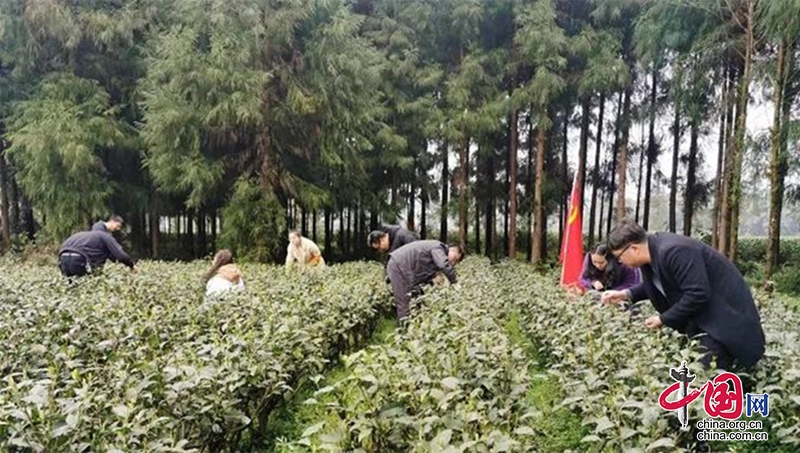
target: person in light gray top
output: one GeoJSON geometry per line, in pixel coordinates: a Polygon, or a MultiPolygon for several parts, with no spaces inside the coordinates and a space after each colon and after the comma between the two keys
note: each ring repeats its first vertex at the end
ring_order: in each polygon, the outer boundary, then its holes
{"type": "Polygon", "coordinates": [[[464,251],[457,245],[447,245],[437,240],[423,240],[407,244],[390,253],[387,267],[387,271],[396,305],[397,318],[403,323],[408,316],[412,289],[420,285],[430,282],[438,272],[442,272],[452,285],[456,283],[456,275],[454,266],[464,258],[464,251]]]}

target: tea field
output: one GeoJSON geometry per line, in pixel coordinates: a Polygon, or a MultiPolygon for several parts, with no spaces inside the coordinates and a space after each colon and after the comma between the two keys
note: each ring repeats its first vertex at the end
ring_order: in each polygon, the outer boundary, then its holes
{"type": "MultiPolygon", "coordinates": [[[[430,452],[685,451],[693,446],[688,432],[680,431],[676,416],[659,408],[658,395],[672,382],[667,372],[687,358],[695,358],[686,339],[666,329],[653,334],[641,322],[652,310],[646,302],[638,315],[566,295],[553,282],[522,263],[491,264],[475,257],[459,265],[459,286],[431,286],[419,300],[416,314],[404,329],[395,328],[391,298],[378,263],[349,263],[307,273],[287,273],[282,267],[243,265],[247,289],[218,300],[204,300],[202,275],[207,263],[143,262],[137,274],[109,265],[104,274],[70,284],[60,277],[55,267],[0,261],[0,451],[17,452],[430,452]]],[[[747,379],[756,392],[769,392],[770,412],[764,419],[770,442],[711,444],[713,451],[800,452],[800,315],[776,298],[758,296],[768,342],[767,355],[747,379]]],[[[691,405],[690,420],[701,420],[702,404],[691,405]]],[[[701,383],[714,376],[690,365],[701,383]]]]}

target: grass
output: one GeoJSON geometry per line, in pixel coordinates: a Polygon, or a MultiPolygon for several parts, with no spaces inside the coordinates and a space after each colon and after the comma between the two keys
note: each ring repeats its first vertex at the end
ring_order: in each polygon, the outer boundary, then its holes
{"type": "Polygon", "coordinates": [[[569,450],[580,450],[580,440],[590,433],[589,427],[584,426],[579,416],[565,408],[555,408],[564,398],[562,391],[558,383],[544,378],[535,377],[546,372],[542,365],[544,362],[537,346],[525,333],[520,323],[519,313],[513,311],[506,320],[505,331],[510,340],[518,346],[522,348],[529,359],[529,372],[534,378],[527,395],[527,399],[531,406],[541,412],[542,416],[537,422],[537,429],[538,451],[545,453],[559,453],[569,450]]]}
{"type": "MultiPolygon", "coordinates": [[[[306,400],[310,399],[318,388],[317,384],[309,380],[304,382],[278,410],[271,414],[267,425],[268,443],[262,451],[271,452],[280,452],[282,443],[299,439],[306,428],[325,419],[327,415],[319,412],[320,405],[307,405],[303,404],[306,400]]],[[[371,338],[363,347],[365,348],[369,346],[388,342],[390,337],[397,331],[397,320],[393,317],[386,316],[381,318],[378,322],[371,338]]],[[[339,360],[322,376],[319,385],[331,385],[348,377],[351,373],[339,360]]],[[[324,395],[317,398],[323,402],[331,396],[324,395]]]]}

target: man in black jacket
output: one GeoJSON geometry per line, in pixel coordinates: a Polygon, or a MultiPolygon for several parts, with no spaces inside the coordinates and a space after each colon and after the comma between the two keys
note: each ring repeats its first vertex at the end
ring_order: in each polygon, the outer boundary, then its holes
{"type": "Polygon", "coordinates": [[[409,243],[419,240],[419,237],[413,232],[400,226],[394,225],[383,225],[380,229],[372,231],[368,237],[368,243],[370,247],[377,250],[390,253],[409,243]]]}
{"type": "Polygon", "coordinates": [[[386,279],[386,283],[390,283],[386,267],[388,264],[388,254],[389,254],[405,245],[419,240],[417,234],[398,225],[383,225],[377,230],[370,232],[368,236],[368,245],[382,254],[381,260],[383,261],[386,279]]]}
{"type": "Polygon", "coordinates": [[[67,277],[82,276],[101,268],[108,259],[122,263],[135,271],[134,262],[112,235],[106,232],[98,231],[84,231],[72,235],[63,243],[59,251],[59,266],[63,275],[67,277]]]}
{"type": "Polygon", "coordinates": [[[699,342],[707,351],[701,360],[704,366],[710,367],[712,358],[716,358],[718,368],[729,369],[736,363],[751,367],[764,355],[765,339],[758,311],[754,303],[750,290],[738,269],[718,251],[695,239],[670,233],[647,234],[637,223],[626,219],[619,224],[607,238],[613,255],[623,264],[642,269],[643,283],[628,290],[605,292],[603,302],[640,301],[648,298],[660,314],[645,320],[646,326],[653,329],[666,325],[692,337],[702,333],[699,342]]]}
{"type": "Polygon", "coordinates": [[[91,231],[101,231],[111,233],[118,231],[123,227],[124,222],[121,216],[116,215],[112,215],[106,222],[101,220],[92,225],[91,231]]]}
{"type": "Polygon", "coordinates": [[[430,282],[438,272],[442,271],[452,285],[456,283],[456,275],[454,266],[463,259],[464,254],[461,248],[457,245],[448,246],[441,242],[434,240],[427,240],[423,241],[416,241],[399,248],[390,254],[387,270],[396,304],[397,317],[402,323],[408,317],[411,293],[414,287],[430,282]]]}

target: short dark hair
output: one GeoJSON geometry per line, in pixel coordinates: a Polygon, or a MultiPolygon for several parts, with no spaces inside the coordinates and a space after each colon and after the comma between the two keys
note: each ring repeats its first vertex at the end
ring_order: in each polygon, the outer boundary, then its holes
{"type": "Polygon", "coordinates": [[[374,246],[379,244],[379,242],[389,233],[379,230],[374,230],[369,233],[368,238],[368,245],[370,246],[374,246]]]}
{"type": "Polygon", "coordinates": [[[293,229],[289,231],[289,235],[295,235],[302,238],[302,232],[298,229],[293,229]]]}
{"type": "Polygon", "coordinates": [[[120,215],[116,215],[115,213],[115,215],[111,215],[108,220],[108,222],[117,222],[121,224],[124,224],[124,220],[120,215]]]}
{"type": "Polygon", "coordinates": [[[454,244],[448,244],[448,250],[451,248],[456,248],[459,252],[459,258],[458,262],[461,262],[464,258],[466,256],[466,252],[464,248],[459,244],[452,243],[454,244]]]}
{"type": "Polygon", "coordinates": [[[638,244],[646,241],[647,238],[647,234],[645,230],[633,220],[626,218],[621,220],[609,234],[607,241],[609,249],[613,251],[619,250],[630,244],[638,244]]]}

